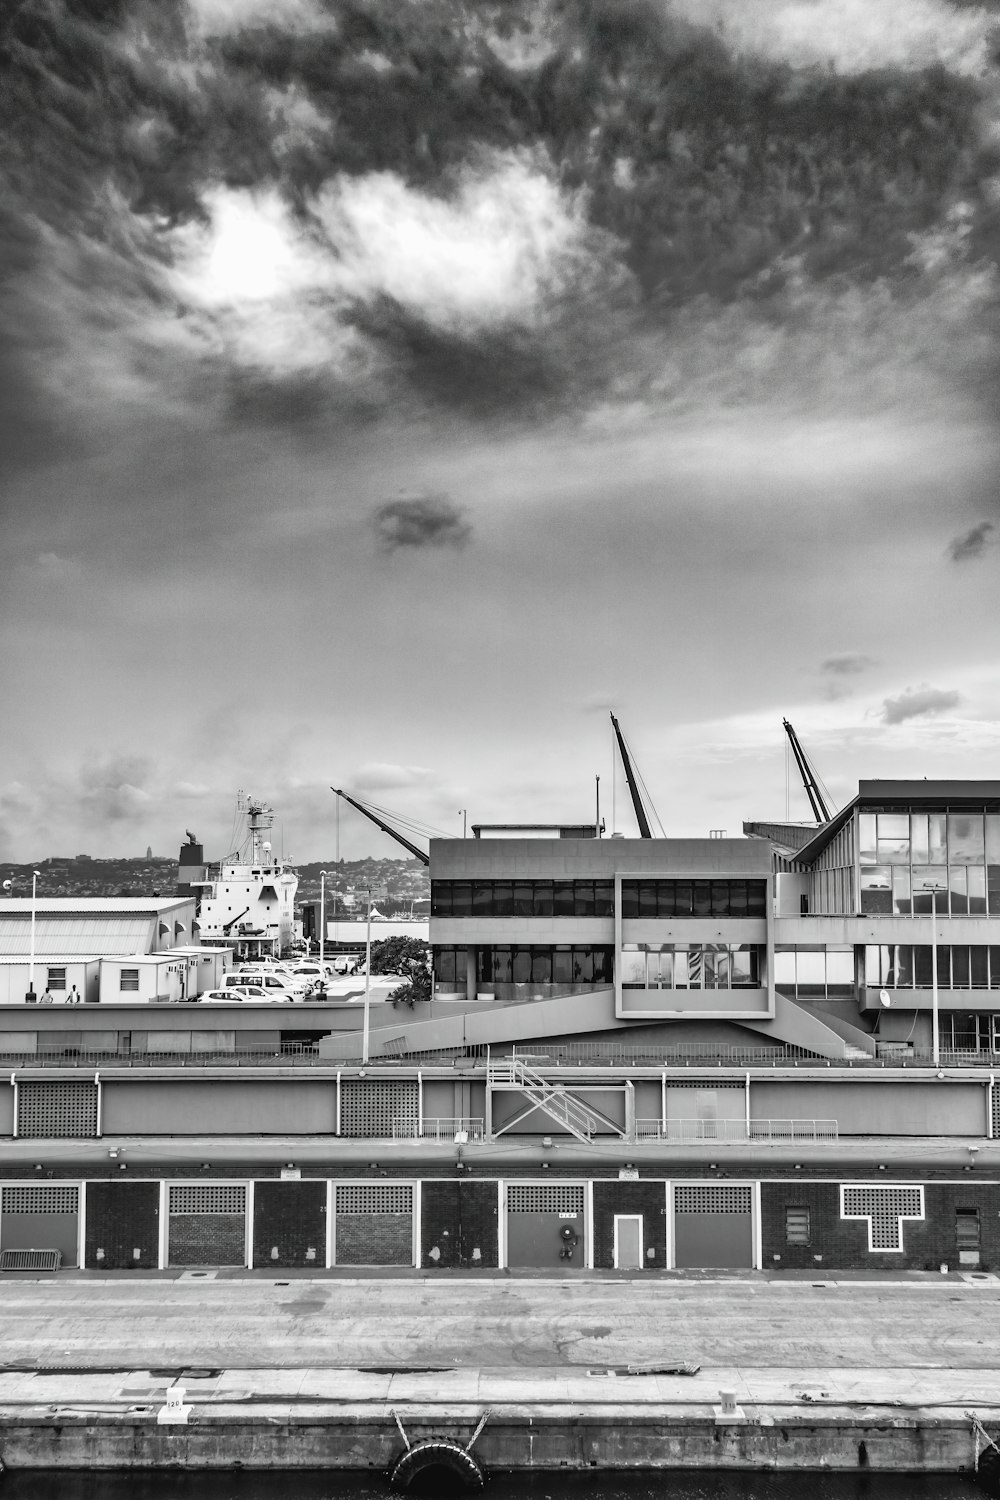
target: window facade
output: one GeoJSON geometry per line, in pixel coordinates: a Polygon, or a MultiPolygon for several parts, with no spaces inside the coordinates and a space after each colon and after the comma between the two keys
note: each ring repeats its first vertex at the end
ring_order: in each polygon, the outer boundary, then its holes
{"type": "Polygon", "coordinates": [[[614,882],[609,880],[516,880],[505,881],[483,880],[467,881],[433,880],[431,884],[431,915],[437,917],[547,917],[558,916],[581,917],[612,917],[614,913],[614,882]]]}
{"type": "MultiPolygon", "coordinates": [[[[903,945],[866,945],[865,950],[865,983],[870,988],[893,990],[933,987],[932,965],[934,949],[929,945],[903,945]]],[[[1000,989],[1000,946],[938,944],[937,949],[937,982],[939,987],[950,989],[1000,989]]]]}
{"type": "MultiPolygon", "coordinates": [[[[509,991],[516,994],[518,987],[545,988],[554,993],[607,987],[614,983],[614,950],[611,946],[577,945],[502,945],[481,947],[476,952],[476,980],[478,989],[492,991],[503,997],[509,991]]],[[[467,982],[468,949],[464,947],[434,947],[434,970],[435,988],[442,990],[464,990],[467,982]]]]}
{"type": "Polygon", "coordinates": [[[762,880],[722,879],[658,879],[622,881],[622,918],[763,918],[766,914],[766,882],[762,880]]]}
{"type": "Polygon", "coordinates": [[[939,1017],[940,1045],[946,1051],[984,1053],[1000,1053],[1000,1015],[987,1012],[944,1012],[939,1017]]]}
{"type": "Polygon", "coordinates": [[[760,987],[760,951],[757,944],[737,944],[701,944],[624,945],[622,953],[622,989],[669,990],[755,988],[760,987]]]}
{"type": "Polygon", "coordinates": [[[904,808],[858,814],[861,899],[862,914],[930,915],[933,900],[941,916],[1000,914],[1000,813],[981,808],[928,810],[904,808]]]}
{"type": "Polygon", "coordinates": [[[779,946],[774,951],[775,986],[780,992],[794,998],[804,1000],[820,1000],[855,997],[855,958],[853,946],[794,945],[779,946]]]}

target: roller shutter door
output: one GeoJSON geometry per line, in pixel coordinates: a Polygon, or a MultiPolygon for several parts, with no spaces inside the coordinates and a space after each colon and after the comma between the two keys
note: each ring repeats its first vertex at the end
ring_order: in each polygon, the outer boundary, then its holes
{"type": "Polygon", "coordinates": [[[748,1184],[676,1184],[674,1190],[675,1265],[679,1268],[750,1268],[753,1264],[753,1186],[748,1184]]]}

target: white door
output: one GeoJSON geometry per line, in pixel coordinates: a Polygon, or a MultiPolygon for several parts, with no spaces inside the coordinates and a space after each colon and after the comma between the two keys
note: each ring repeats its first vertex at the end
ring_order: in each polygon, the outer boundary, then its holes
{"type": "Polygon", "coordinates": [[[642,1252],[643,1220],[641,1215],[614,1215],[614,1265],[616,1269],[636,1270],[642,1269],[643,1263],[642,1252]]]}

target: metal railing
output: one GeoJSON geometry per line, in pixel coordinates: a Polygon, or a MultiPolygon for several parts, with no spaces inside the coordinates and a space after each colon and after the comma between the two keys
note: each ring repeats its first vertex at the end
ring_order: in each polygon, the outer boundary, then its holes
{"type": "Polygon", "coordinates": [[[681,1119],[663,1121],[659,1119],[637,1119],[635,1129],[637,1141],[654,1141],[713,1144],[727,1143],[764,1144],[809,1143],[839,1140],[838,1121],[830,1119],[750,1119],[749,1126],[745,1120],[715,1120],[681,1119]]]}
{"type": "Polygon", "coordinates": [[[613,1066],[617,1064],[658,1066],[665,1064],[710,1062],[722,1065],[785,1063],[791,1061],[805,1061],[822,1065],[826,1061],[806,1049],[790,1045],[756,1047],[730,1044],[709,1045],[701,1043],[635,1044],[616,1042],[569,1042],[533,1048],[527,1045],[513,1047],[513,1055],[535,1065],[564,1064],[613,1066]]]}
{"type": "Polygon", "coordinates": [[[483,1142],[485,1120],[480,1117],[425,1117],[422,1122],[393,1119],[393,1140],[431,1140],[437,1142],[483,1142]]]}
{"type": "Polygon", "coordinates": [[[550,1084],[543,1076],[528,1066],[521,1056],[513,1056],[489,1062],[488,1085],[508,1085],[517,1087],[526,1098],[583,1143],[588,1143],[599,1127],[598,1117],[562,1086],[550,1084]]]}

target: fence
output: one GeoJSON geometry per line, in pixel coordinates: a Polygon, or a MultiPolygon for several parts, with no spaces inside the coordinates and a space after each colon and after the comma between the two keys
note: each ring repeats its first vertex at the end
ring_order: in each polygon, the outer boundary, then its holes
{"type": "Polygon", "coordinates": [[[393,1119],[393,1140],[419,1139],[440,1142],[480,1142],[484,1140],[484,1120],[480,1117],[426,1117],[421,1121],[393,1119]]]}
{"type": "Polygon", "coordinates": [[[746,1120],[704,1120],[694,1119],[658,1120],[641,1119],[636,1121],[636,1139],[640,1141],[657,1141],[712,1144],[727,1143],[765,1144],[808,1143],[838,1140],[838,1121],[829,1119],[751,1119],[748,1126],[746,1120]]]}

